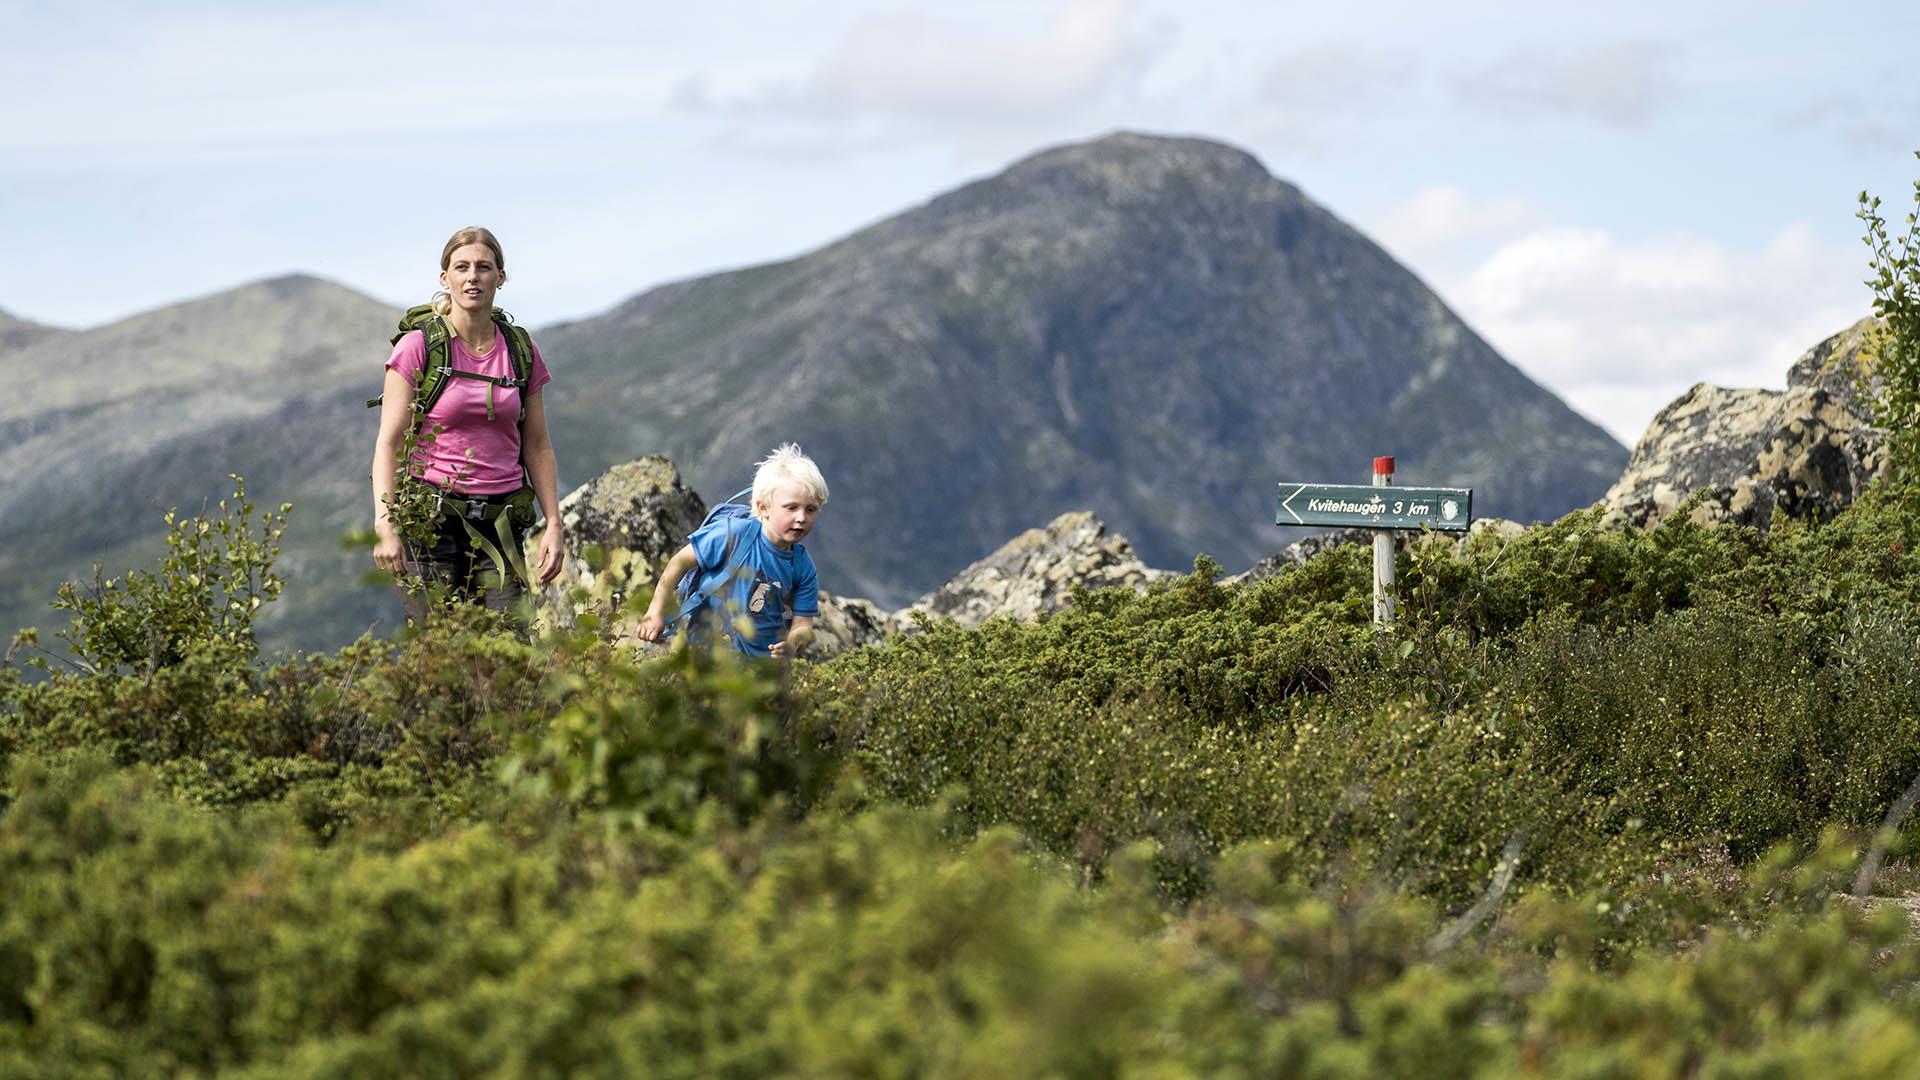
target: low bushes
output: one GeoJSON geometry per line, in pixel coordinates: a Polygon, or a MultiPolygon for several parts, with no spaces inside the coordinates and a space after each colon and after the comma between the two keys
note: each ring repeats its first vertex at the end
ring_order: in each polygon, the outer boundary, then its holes
{"type": "MultiPolygon", "coordinates": [[[[1863,844],[1920,769],[1920,604],[1906,503],[1878,496],[1833,522],[1758,533],[1684,526],[1616,534],[1579,515],[1515,539],[1425,546],[1404,562],[1401,627],[1371,628],[1366,551],[1340,548],[1255,586],[1222,587],[1212,564],[1144,594],[1099,592],[1036,624],[930,625],[887,646],[788,671],[690,651],[638,664],[588,629],[528,643],[459,608],[402,639],[265,663],[220,635],[185,636],[172,663],[123,662],[26,682],[0,671],[0,1073],[875,1075],[1480,1075],[1792,1070],[1830,1054],[1870,1075],[1920,1043],[1914,944],[1900,913],[1843,902],[1863,844]]],[[[1896,859],[1888,889],[1915,876],[1896,859]]]]}

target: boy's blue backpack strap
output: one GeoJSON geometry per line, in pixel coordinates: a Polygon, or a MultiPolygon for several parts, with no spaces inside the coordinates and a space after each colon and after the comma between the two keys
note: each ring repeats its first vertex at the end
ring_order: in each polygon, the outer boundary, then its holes
{"type": "Polygon", "coordinates": [[[676,589],[681,610],[667,629],[666,637],[687,624],[705,608],[712,605],[715,599],[732,580],[743,530],[731,527],[731,520],[752,516],[751,505],[740,501],[751,496],[753,489],[749,486],[711,508],[701,524],[702,530],[715,521],[728,520],[727,539],[723,556],[719,564],[711,571],[698,567],[681,578],[676,589]]]}

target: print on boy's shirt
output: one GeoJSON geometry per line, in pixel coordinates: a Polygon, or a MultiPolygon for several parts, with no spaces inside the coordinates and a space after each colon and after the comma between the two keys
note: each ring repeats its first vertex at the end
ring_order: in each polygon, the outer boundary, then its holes
{"type": "Polygon", "coordinates": [[[761,571],[756,569],[755,580],[748,605],[748,611],[756,616],[768,609],[770,597],[774,613],[779,613],[781,609],[782,592],[781,583],[770,579],[761,571]]]}

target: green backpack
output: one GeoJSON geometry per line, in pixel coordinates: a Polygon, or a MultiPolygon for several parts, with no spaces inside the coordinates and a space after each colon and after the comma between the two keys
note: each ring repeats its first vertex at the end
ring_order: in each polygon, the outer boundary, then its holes
{"type": "MultiPolygon", "coordinates": [[[[519,420],[524,425],[526,413],[526,388],[531,381],[533,350],[528,332],[513,322],[511,316],[501,308],[492,308],[492,318],[508,351],[513,375],[503,378],[452,368],[450,356],[452,334],[446,319],[435,312],[429,303],[411,308],[404,314],[389,344],[395,344],[408,333],[419,332],[425,336],[425,362],[420,383],[416,388],[412,406],[417,426],[438,400],[452,377],[480,379],[489,383],[487,398],[487,418],[493,420],[493,388],[521,388],[519,420]]],[[[384,394],[367,400],[367,407],[374,408],[381,406],[384,394]]]]}

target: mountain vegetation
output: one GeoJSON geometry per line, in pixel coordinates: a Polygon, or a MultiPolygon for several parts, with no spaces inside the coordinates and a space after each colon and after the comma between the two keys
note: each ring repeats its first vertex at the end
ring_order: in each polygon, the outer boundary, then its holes
{"type": "Polygon", "coordinates": [[[101,1073],[763,1076],[780,1074],[1555,1075],[1897,1073],[1920,1047],[1920,948],[1905,905],[1920,882],[1900,816],[1919,771],[1920,530],[1912,493],[1885,487],[1826,524],[1605,530],[1587,510],[1523,534],[1417,546],[1399,568],[1405,621],[1391,633],[1371,627],[1367,552],[1349,545],[1252,585],[1220,586],[1212,562],[1144,591],[1084,592],[1067,611],[1034,623],[941,624],[823,665],[754,666],[688,649],[640,663],[593,625],[530,641],[455,608],[416,633],[273,662],[260,659],[250,628],[279,586],[267,562],[281,521],[237,494],[209,518],[176,518],[159,568],[69,607],[70,664],[35,640],[17,640],[0,675],[0,1066],[9,1077],[101,1073]],[[22,661],[52,668],[36,683],[18,678],[22,661]]]}

